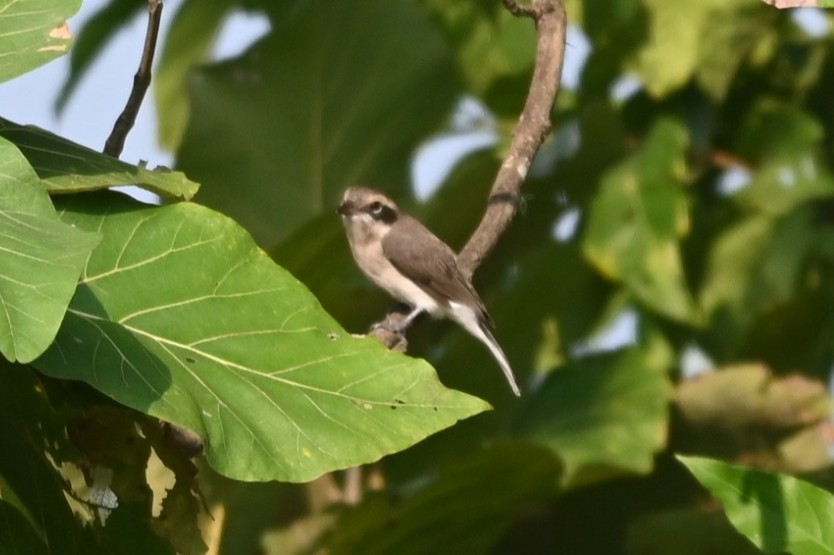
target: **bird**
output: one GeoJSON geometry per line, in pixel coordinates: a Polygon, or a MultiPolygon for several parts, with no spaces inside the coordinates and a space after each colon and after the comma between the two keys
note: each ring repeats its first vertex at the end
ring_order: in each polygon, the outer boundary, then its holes
{"type": "Polygon", "coordinates": [[[458,266],[456,253],[418,220],[402,211],[393,200],[378,190],[363,186],[354,186],[346,190],[337,212],[341,217],[355,262],[369,279],[396,299],[409,305],[411,310],[397,331],[404,329],[423,311],[435,318],[450,318],[487,346],[501,368],[514,394],[520,397],[521,391],[507,357],[494,336],[494,323],[480,297],[458,266]]]}

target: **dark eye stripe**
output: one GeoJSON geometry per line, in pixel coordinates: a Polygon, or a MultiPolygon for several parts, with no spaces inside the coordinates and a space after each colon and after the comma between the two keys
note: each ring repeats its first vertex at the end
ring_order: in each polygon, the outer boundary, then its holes
{"type": "Polygon", "coordinates": [[[397,220],[397,212],[392,208],[383,204],[381,207],[373,207],[377,210],[372,210],[369,205],[364,210],[375,220],[390,224],[397,220]]]}

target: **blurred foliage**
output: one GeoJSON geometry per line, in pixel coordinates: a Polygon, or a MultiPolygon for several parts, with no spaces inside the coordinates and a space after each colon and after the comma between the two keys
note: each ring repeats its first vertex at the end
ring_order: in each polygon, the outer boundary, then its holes
{"type": "MultiPolygon", "coordinates": [[[[535,26],[510,15],[498,0],[291,0],[183,0],[163,41],[155,85],[162,143],[176,152],[178,173],[119,164],[48,133],[1,119],[0,134],[0,359],[0,553],[47,553],[60,544],[66,553],[396,553],[498,553],[646,554],[831,553],[830,526],[834,429],[829,382],[834,345],[834,33],[811,35],[791,13],[754,1],[569,0],[568,19],[592,47],[575,89],[563,89],[552,114],[555,127],[526,179],[524,209],[474,278],[523,385],[523,398],[513,398],[486,350],[452,323],[424,321],[409,332],[409,353],[431,361],[446,389],[428,365],[349,337],[379,319],[391,302],[356,270],[334,210],[343,189],[358,182],[384,189],[456,249],[463,245],[483,212],[492,179],[523,104],[535,58],[535,26]],[[494,133],[496,144],[462,156],[430,195],[409,180],[417,151],[479,130],[494,133]],[[212,60],[214,41],[229,16],[242,11],[268,19],[271,30],[230,60],[212,60]],[[151,208],[97,190],[130,182],[179,198],[195,199],[151,208]],[[486,114],[461,122],[460,99],[480,101],[486,114]]],[[[87,68],[143,6],[137,0],[110,0],[80,32],[60,105],[66,102],[87,68]]],[[[46,9],[22,47],[0,32],[0,53],[24,52],[0,65],[5,80],[54,58],[50,34],[78,5],[72,0],[29,0],[46,9]]],[[[0,12],[0,28],[20,24],[0,12]]]]}

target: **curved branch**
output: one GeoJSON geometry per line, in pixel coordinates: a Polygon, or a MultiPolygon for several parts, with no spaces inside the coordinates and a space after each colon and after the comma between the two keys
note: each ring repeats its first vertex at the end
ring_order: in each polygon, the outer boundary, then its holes
{"type": "Polygon", "coordinates": [[[504,0],[504,4],[513,14],[533,17],[538,31],[538,41],[535,67],[526,103],[513,134],[513,140],[492,187],[486,212],[480,224],[458,256],[458,265],[466,277],[470,279],[483,260],[491,251],[514,217],[521,197],[520,191],[528,170],[538,149],[551,130],[550,113],[558,92],[564,57],[566,30],[566,14],[561,0],[534,0],[532,6],[526,7],[519,6],[511,0],[504,0]]]}
{"type": "MultiPolygon", "coordinates": [[[[481,222],[457,258],[460,269],[468,279],[491,251],[514,217],[521,197],[520,191],[528,170],[537,151],[551,130],[550,115],[559,88],[564,57],[567,19],[562,0],[534,0],[531,6],[521,6],[513,0],[502,0],[506,8],[516,16],[533,18],[538,32],[537,52],[534,71],[524,108],[514,132],[510,147],[492,186],[487,209],[481,222]]],[[[404,351],[407,343],[401,331],[396,331],[406,316],[403,311],[395,309],[388,313],[384,321],[374,326],[370,334],[376,337],[390,348],[404,351]]]]}

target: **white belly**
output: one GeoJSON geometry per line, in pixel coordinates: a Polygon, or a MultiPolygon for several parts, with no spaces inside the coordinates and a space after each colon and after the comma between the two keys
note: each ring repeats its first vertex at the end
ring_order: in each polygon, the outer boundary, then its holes
{"type": "Polygon", "coordinates": [[[431,314],[437,314],[441,308],[435,300],[417,285],[397,270],[384,255],[382,251],[381,242],[362,244],[359,252],[352,246],[354,256],[361,270],[377,285],[386,291],[397,300],[410,304],[415,308],[419,308],[431,314]]]}

